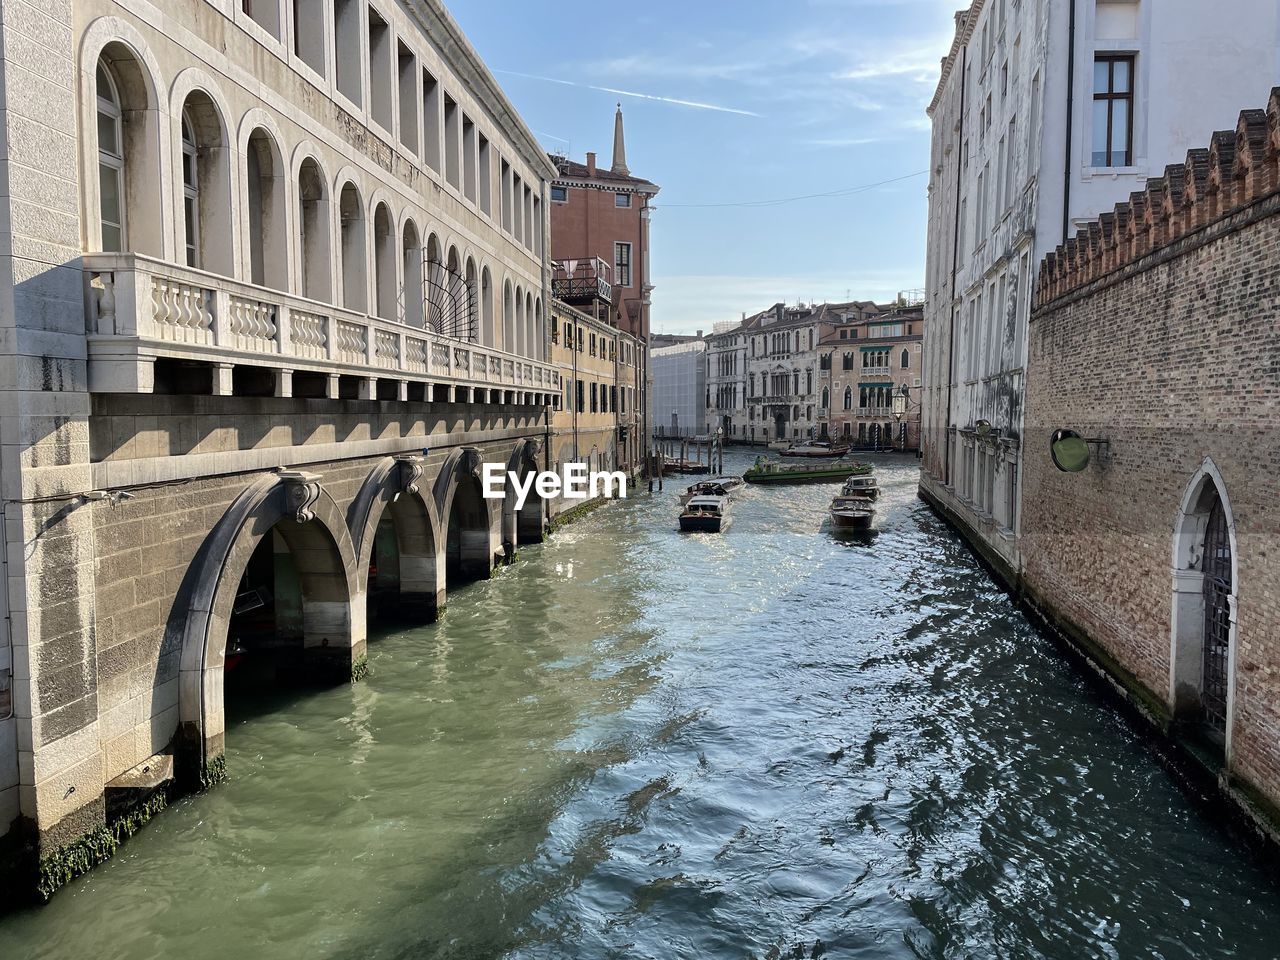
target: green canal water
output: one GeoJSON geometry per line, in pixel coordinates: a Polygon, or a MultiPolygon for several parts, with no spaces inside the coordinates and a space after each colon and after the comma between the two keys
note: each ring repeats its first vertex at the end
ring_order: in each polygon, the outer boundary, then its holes
{"type": "Polygon", "coordinates": [[[830,486],[747,490],[726,536],[682,536],[675,531],[675,488],[596,511],[491,580],[454,592],[440,624],[378,635],[370,644],[371,678],[358,686],[229,704],[228,784],[176,803],[107,863],[57,895],[49,906],[0,919],[0,957],[9,958],[244,958],[986,958],[1268,958],[1280,955],[1280,887],[1202,811],[1186,799],[1140,739],[1027,624],[959,543],[914,497],[914,461],[883,461],[880,533],[873,541],[839,541],[821,529],[830,486]]]}

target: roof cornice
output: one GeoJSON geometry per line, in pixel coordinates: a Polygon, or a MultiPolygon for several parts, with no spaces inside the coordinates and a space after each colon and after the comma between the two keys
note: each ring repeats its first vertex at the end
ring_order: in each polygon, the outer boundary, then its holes
{"type": "Polygon", "coordinates": [[[960,52],[970,41],[978,18],[987,0],[973,0],[966,11],[957,11],[957,28],[949,52],[942,62],[940,77],[926,114],[931,118],[942,96],[943,92],[960,52]]]}

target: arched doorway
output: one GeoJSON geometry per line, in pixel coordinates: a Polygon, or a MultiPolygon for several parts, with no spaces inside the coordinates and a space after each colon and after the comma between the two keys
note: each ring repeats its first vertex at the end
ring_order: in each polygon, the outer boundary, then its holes
{"type": "Polygon", "coordinates": [[[356,576],[356,559],[344,516],[313,475],[294,470],[261,477],[242,492],[205,540],[185,576],[166,627],[166,635],[180,639],[180,775],[189,787],[203,786],[220,776],[226,729],[225,697],[228,686],[246,692],[282,683],[350,681],[362,674],[366,641],[363,584],[356,576]]]}
{"type": "Polygon", "coordinates": [[[1236,644],[1237,555],[1234,519],[1224,483],[1212,460],[1207,460],[1185,493],[1175,528],[1173,568],[1174,592],[1171,623],[1171,665],[1170,694],[1175,714],[1192,731],[1229,754],[1234,688],[1234,664],[1236,644]]]}

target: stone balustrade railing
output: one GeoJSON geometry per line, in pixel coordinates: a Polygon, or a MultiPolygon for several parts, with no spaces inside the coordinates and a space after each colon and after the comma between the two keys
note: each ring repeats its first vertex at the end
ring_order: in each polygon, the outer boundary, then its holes
{"type": "Polygon", "coordinates": [[[536,394],[555,394],[560,390],[558,373],[550,364],[398,323],[135,254],[89,254],[82,257],[86,283],[86,317],[92,385],[95,363],[103,369],[99,380],[113,390],[148,390],[149,374],[143,369],[130,374],[127,367],[153,363],[160,356],[227,364],[245,363],[369,378],[387,378],[536,394]]]}

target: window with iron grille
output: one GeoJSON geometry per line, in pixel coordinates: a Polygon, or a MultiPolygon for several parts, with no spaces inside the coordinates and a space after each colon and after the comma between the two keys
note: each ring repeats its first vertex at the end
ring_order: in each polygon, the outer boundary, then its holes
{"type": "Polygon", "coordinates": [[[1207,524],[1203,560],[1203,588],[1205,612],[1201,701],[1206,724],[1214,731],[1225,734],[1227,723],[1227,700],[1229,680],[1230,600],[1233,589],[1231,544],[1221,499],[1215,496],[1207,524]]]}
{"type": "Polygon", "coordinates": [[[1128,166],[1132,164],[1133,104],[1134,100],[1134,56],[1127,54],[1106,54],[1095,57],[1092,165],[1096,167],[1128,166]]]}

